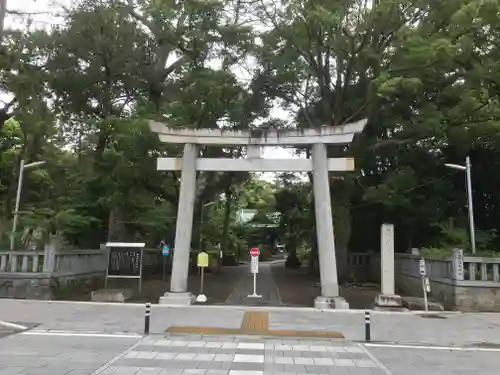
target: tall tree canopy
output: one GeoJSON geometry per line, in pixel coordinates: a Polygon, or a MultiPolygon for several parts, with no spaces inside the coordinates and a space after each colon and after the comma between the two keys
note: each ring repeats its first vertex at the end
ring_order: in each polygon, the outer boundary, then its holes
{"type": "MultiPolygon", "coordinates": [[[[444,168],[445,162],[462,163],[468,154],[472,158],[475,209],[482,247],[495,247],[500,200],[495,169],[500,166],[500,69],[500,3],[492,0],[450,0],[439,3],[428,0],[375,1],[351,0],[212,1],[84,0],[64,12],[61,24],[41,31],[27,21],[23,30],[5,28],[1,33],[0,78],[2,92],[10,96],[4,106],[13,117],[1,129],[0,164],[0,208],[2,232],[8,234],[14,206],[20,161],[46,160],[45,165],[26,171],[21,204],[19,237],[37,228],[46,235],[57,232],[76,246],[94,246],[108,239],[143,238],[151,245],[174,235],[180,174],[156,172],[156,157],[180,155],[179,145],[163,145],[148,130],[147,119],[161,120],[173,126],[240,129],[277,127],[302,128],[339,125],[367,117],[367,128],[350,147],[331,147],[328,154],[355,156],[357,171],[331,176],[331,190],[340,270],[344,270],[348,251],[364,251],[378,248],[379,225],[386,220],[396,224],[398,247],[467,245],[464,174],[444,168]],[[277,105],[287,116],[275,117],[277,105]]],[[[291,249],[306,243],[315,251],[314,220],[310,180],[284,175],[276,184],[264,185],[247,173],[206,173],[198,174],[195,242],[202,232],[211,244],[213,235],[220,237],[224,251],[229,251],[236,239],[245,236],[235,224],[235,212],[242,208],[281,212],[280,235],[291,249]]],[[[245,152],[240,148],[202,148],[205,157],[241,157],[245,152]]],[[[310,149],[296,150],[309,157],[310,149]]]]}

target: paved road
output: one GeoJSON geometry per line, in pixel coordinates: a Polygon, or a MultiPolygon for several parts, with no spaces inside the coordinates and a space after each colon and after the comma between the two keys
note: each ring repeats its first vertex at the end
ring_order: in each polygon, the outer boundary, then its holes
{"type": "MultiPolygon", "coordinates": [[[[262,298],[248,298],[248,295],[253,294],[253,275],[249,273],[249,269],[246,267],[241,269],[244,273],[237,283],[235,288],[227,300],[226,303],[230,305],[249,306],[279,306],[283,304],[278,289],[271,272],[271,264],[275,264],[276,262],[271,263],[260,263],[256,286],[257,294],[262,296],[262,298]]],[[[284,261],[279,261],[277,262],[281,263],[284,261]]]]}
{"type": "Polygon", "coordinates": [[[6,327],[5,327],[1,325],[0,326],[0,338],[7,336],[15,332],[16,331],[10,328],[6,327]]]}
{"type": "Polygon", "coordinates": [[[154,335],[146,338],[95,334],[47,333],[32,331],[32,333],[12,335],[0,339],[0,375],[189,375],[308,375],[319,374],[350,375],[498,375],[500,366],[500,356],[498,351],[484,352],[457,350],[381,347],[371,347],[346,341],[322,340],[290,340],[224,336],[175,336],[154,335]]]}
{"type": "MultiPolygon", "coordinates": [[[[142,333],[144,324],[144,305],[52,302],[0,299],[0,320],[22,323],[40,323],[39,329],[91,331],[112,333],[121,332],[142,333]]],[[[443,314],[444,319],[426,318],[414,313],[384,313],[372,312],[372,339],[378,341],[432,345],[450,345],[469,346],[484,343],[500,345],[500,314],[443,314]]],[[[270,313],[270,329],[279,330],[306,330],[341,331],[347,339],[356,340],[364,340],[364,311],[332,311],[324,312],[312,309],[266,308],[270,313]]],[[[152,313],[151,332],[161,334],[170,326],[193,326],[240,329],[245,311],[253,309],[263,309],[258,307],[240,307],[218,306],[174,308],[153,306],[152,313]]]]}
{"type": "Polygon", "coordinates": [[[386,368],[390,371],[387,375],[496,375],[500,373],[500,354],[498,351],[494,352],[488,352],[436,349],[420,349],[368,348],[371,354],[387,367],[386,368]]]}
{"type": "Polygon", "coordinates": [[[0,375],[24,374],[29,375],[89,375],[112,359],[126,350],[139,341],[139,338],[117,338],[109,337],[101,338],[97,337],[29,335],[17,334],[0,339],[0,375]]]}

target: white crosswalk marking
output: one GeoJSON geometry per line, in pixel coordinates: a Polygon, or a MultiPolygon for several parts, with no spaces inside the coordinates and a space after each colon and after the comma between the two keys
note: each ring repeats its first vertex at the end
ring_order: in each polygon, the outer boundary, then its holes
{"type": "Polygon", "coordinates": [[[284,375],[307,374],[321,375],[333,373],[355,375],[364,375],[368,369],[371,375],[384,375],[384,370],[358,345],[346,341],[325,340],[319,339],[315,341],[258,339],[248,340],[226,337],[178,338],[149,338],[145,339],[141,344],[130,351],[108,369],[110,375],[118,375],[127,374],[134,369],[141,369],[141,371],[133,374],[154,375],[249,375],[271,373],[284,375]]]}

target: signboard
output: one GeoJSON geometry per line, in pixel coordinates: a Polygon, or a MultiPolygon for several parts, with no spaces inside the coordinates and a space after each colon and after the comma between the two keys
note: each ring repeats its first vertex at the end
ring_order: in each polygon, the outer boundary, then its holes
{"type": "Polygon", "coordinates": [[[259,258],[260,252],[258,248],[252,248],[250,251],[250,256],[251,254],[250,261],[250,271],[253,275],[253,292],[252,294],[247,296],[249,298],[262,298],[262,295],[258,295],[256,291],[256,282],[259,266],[259,258]]]}
{"type": "Polygon", "coordinates": [[[203,252],[201,252],[200,254],[199,252],[197,259],[197,263],[198,267],[200,267],[204,268],[209,266],[209,257],[207,253],[203,252]]]}
{"type": "MultiPolygon", "coordinates": [[[[108,275],[115,276],[139,276],[140,274],[142,264],[142,257],[141,257],[143,245],[142,247],[126,246],[110,246],[108,242],[107,246],[109,250],[108,275]]],[[[126,245],[133,245],[131,244],[123,244],[126,245]]]]}
{"type": "Polygon", "coordinates": [[[108,251],[108,262],[106,272],[105,287],[107,287],[107,280],[110,278],[124,278],[132,279],[134,278],[139,279],[139,290],[141,290],[142,284],[143,252],[146,243],[133,243],[109,242],[105,244],[108,251]]]}
{"type": "Polygon", "coordinates": [[[253,248],[250,250],[250,254],[252,258],[257,257],[259,257],[260,253],[260,250],[257,248],[253,248]]]}
{"type": "Polygon", "coordinates": [[[426,264],[424,259],[421,259],[419,262],[419,268],[420,274],[421,276],[425,276],[426,274],[426,264]]]}
{"type": "Polygon", "coordinates": [[[196,302],[204,303],[207,301],[207,297],[204,294],[204,268],[205,268],[209,266],[209,256],[208,254],[204,252],[200,252],[197,257],[197,263],[198,267],[200,267],[201,274],[200,289],[200,293],[196,298],[196,302]]]}
{"type": "Polygon", "coordinates": [[[251,273],[255,274],[258,273],[259,264],[259,260],[258,256],[252,256],[251,259],[251,273]]]}
{"type": "Polygon", "coordinates": [[[169,256],[170,252],[170,251],[169,247],[165,245],[164,247],[163,245],[162,252],[163,256],[169,256]]]}

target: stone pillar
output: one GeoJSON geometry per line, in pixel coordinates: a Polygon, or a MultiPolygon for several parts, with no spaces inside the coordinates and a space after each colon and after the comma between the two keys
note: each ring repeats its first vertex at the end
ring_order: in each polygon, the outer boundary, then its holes
{"type": "Polygon", "coordinates": [[[198,149],[196,145],[192,144],[185,144],[182,161],[182,169],[180,193],[176,226],[175,245],[174,247],[172,269],[170,291],[160,298],[159,304],[187,305],[192,304],[194,300],[194,296],[187,291],[187,284],[191,246],[194,206],[196,195],[196,162],[198,154],[198,149]]]}
{"type": "Polygon", "coordinates": [[[55,269],[56,265],[56,254],[60,247],[60,242],[58,238],[54,236],[50,236],[48,243],[44,246],[44,254],[43,273],[52,273],[57,270],[55,269]]]}
{"type": "Polygon", "coordinates": [[[455,248],[453,249],[452,250],[452,262],[453,274],[452,276],[454,281],[463,281],[464,279],[464,259],[463,250],[461,249],[455,248]]]}
{"type": "Polygon", "coordinates": [[[402,298],[398,295],[395,294],[395,267],[394,244],[394,226],[391,224],[382,224],[381,229],[381,294],[375,298],[375,303],[376,307],[382,309],[398,309],[402,307],[402,298]]]}
{"type": "Polygon", "coordinates": [[[315,301],[315,308],[331,308],[348,309],[349,306],[345,300],[339,296],[338,276],[335,249],[334,233],[329,182],[326,145],[322,144],[314,144],[312,152],[313,176],[313,187],[316,222],[317,241],[320,271],[321,287],[321,296],[317,297],[315,301]]]}

